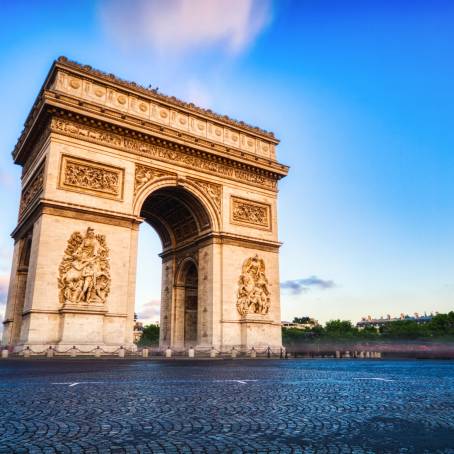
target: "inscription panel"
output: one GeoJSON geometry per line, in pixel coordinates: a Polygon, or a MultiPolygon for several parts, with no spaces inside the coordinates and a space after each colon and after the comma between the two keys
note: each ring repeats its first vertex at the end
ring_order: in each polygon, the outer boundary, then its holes
{"type": "Polygon", "coordinates": [[[268,230],[271,230],[271,206],[269,205],[233,196],[231,196],[231,222],[235,224],[244,225],[251,227],[268,230]]]}
{"type": "Polygon", "coordinates": [[[60,189],[86,193],[93,195],[120,200],[122,200],[123,196],[124,169],[115,167],[108,165],[73,157],[68,155],[62,155],[61,162],[59,184],[60,189]]]}

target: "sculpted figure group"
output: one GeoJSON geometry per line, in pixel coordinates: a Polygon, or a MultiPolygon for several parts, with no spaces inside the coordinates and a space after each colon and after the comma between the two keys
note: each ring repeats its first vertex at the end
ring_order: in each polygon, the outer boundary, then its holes
{"type": "Polygon", "coordinates": [[[270,293],[268,287],[268,281],[265,275],[265,267],[264,260],[259,258],[257,254],[253,257],[251,257],[244,262],[238,284],[237,307],[239,313],[243,316],[249,313],[265,315],[268,313],[270,305],[270,293]]]}
{"type": "Polygon", "coordinates": [[[85,236],[78,232],[74,232],[69,239],[65,254],[59,268],[59,278],[60,300],[62,304],[77,304],[81,303],[90,304],[104,304],[110,289],[110,283],[109,260],[108,256],[109,250],[106,245],[105,235],[95,234],[94,229],[88,226],[85,236]]]}

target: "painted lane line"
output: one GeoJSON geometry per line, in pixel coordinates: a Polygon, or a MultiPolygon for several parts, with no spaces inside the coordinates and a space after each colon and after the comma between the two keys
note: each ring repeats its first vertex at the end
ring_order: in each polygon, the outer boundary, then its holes
{"type": "Polygon", "coordinates": [[[380,381],[391,382],[396,381],[392,379],[388,379],[377,377],[355,377],[357,378],[353,378],[353,380],[373,380],[380,381]]]}
{"type": "Polygon", "coordinates": [[[243,384],[247,384],[247,382],[255,382],[259,380],[253,379],[241,379],[243,380],[237,379],[231,379],[229,380],[213,380],[216,382],[234,382],[243,384]]]}
{"type": "Polygon", "coordinates": [[[76,386],[80,384],[94,384],[105,383],[103,382],[99,382],[95,381],[93,382],[56,382],[51,384],[56,385],[68,385],[68,387],[72,387],[76,386]]]}

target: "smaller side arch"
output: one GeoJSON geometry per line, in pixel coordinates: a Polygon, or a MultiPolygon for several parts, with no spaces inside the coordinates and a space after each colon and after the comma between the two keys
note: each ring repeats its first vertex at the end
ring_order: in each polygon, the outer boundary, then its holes
{"type": "Polygon", "coordinates": [[[185,257],[179,264],[176,271],[175,276],[175,285],[178,286],[182,286],[185,284],[186,276],[188,269],[192,266],[194,266],[198,273],[198,265],[196,261],[193,257],[185,257]]]}

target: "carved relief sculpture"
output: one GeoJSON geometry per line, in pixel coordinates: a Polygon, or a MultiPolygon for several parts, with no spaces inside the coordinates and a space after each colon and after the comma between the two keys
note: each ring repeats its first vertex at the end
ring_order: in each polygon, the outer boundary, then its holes
{"type": "Polygon", "coordinates": [[[271,229],[271,222],[270,205],[258,203],[235,197],[231,197],[231,216],[232,222],[240,224],[247,224],[256,227],[266,229],[271,229]]]}
{"type": "Polygon", "coordinates": [[[72,234],[70,238],[61,263],[59,269],[59,274],[58,283],[60,294],[60,302],[64,305],[68,304],[70,305],[87,304],[100,305],[104,304],[109,293],[111,280],[110,276],[109,253],[104,235],[94,233],[94,228],[88,227],[84,237],[78,230],[72,234]]]}
{"type": "Polygon", "coordinates": [[[86,141],[106,145],[130,152],[179,165],[187,167],[232,179],[244,181],[248,183],[273,190],[277,188],[276,179],[248,170],[237,168],[227,163],[217,161],[215,157],[202,155],[193,155],[175,148],[159,146],[149,142],[130,137],[126,137],[109,131],[105,131],[99,128],[94,128],[64,119],[53,117],[51,124],[51,130],[59,133],[78,138],[82,137],[86,141]]]}
{"type": "Polygon", "coordinates": [[[113,167],[79,159],[72,158],[64,155],[62,159],[60,179],[60,187],[64,189],[76,190],[106,197],[119,199],[122,197],[123,175],[123,169],[113,167]]]}
{"type": "Polygon", "coordinates": [[[162,177],[172,175],[172,173],[160,170],[146,166],[142,165],[136,165],[135,170],[135,176],[134,193],[135,196],[139,190],[146,184],[155,180],[162,177]]]}
{"type": "Polygon", "coordinates": [[[209,196],[216,208],[219,214],[221,214],[222,192],[222,186],[218,184],[191,178],[190,180],[197,186],[206,194],[209,196]]]}
{"type": "Polygon", "coordinates": [[[35,174],[27,184],[22,191],[19,212],[19,217],[21,217],[29,205],[35,200],[39,193],[43,190],[44,174],[44,161],[35,173],[35,174]]]}
{"type": "Polygon", "coordinates": [[[265,264],[263,259],[259,258],[257,254],[253,257],[249,257],[243,264],[242,271],[238,284],[237,305],[237,309],[240,315],[245,316],[248,314],[256,314],[265,315],[269,312],[270,302],[270,294],[268,281],[265,275],[265,264]]]}

